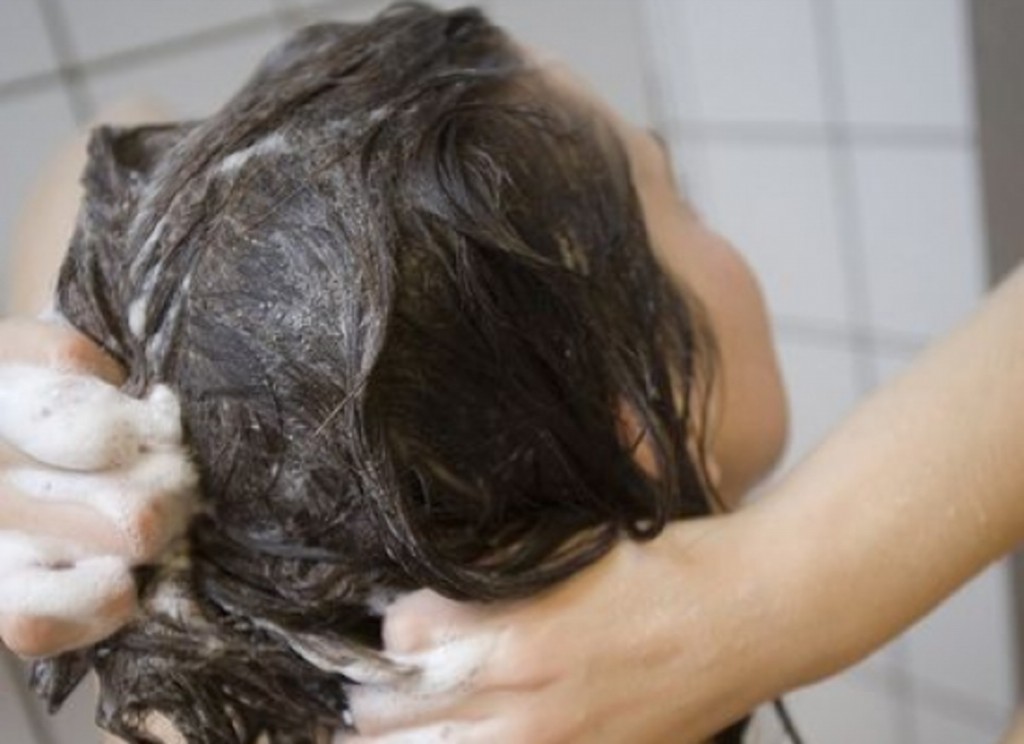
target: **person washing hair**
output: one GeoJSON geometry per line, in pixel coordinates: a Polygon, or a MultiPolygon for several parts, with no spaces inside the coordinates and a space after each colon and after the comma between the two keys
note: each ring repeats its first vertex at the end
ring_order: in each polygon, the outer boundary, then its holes
{"type": "MultiPolygon", "coordinates": [[[[56,292],[58,313],[101,345],[128,373],[121,390],[150,404],[137,415],[147,422],[180,404],[182,429],[202,488],[186,536],[140,578],[141,608],[121,631],[95,646],[35,665],[35,686],[56,706],[90,667],[100,676],[100,725],[131,741],[143,741],[152,714],[162,714],[189,741],[312,741],[328,730],[352,728],[348,697],[383,681],[442,689],[449,684],[382,653],[381,612],[393,598],[427,586],[453,598],[494,601],[534,596],[590,565],[624,539],[649,540],[671,520],[706,515],[761,476],[781,448],[783,418],[778,373],[757,288],[734,253],[698,228],[673,189],[664,153],[648,134],[625,123],[559,69],[538,62],[474,9],[446,13],[405,5],[362,25],[323,24],[305,29],[267,57],[248,84],[218,113],[202,122],[96,130],[90,140],[85,199],[56,292]],[[729,394],[758,400],[767,416],[756,422],[716,405],[716,348],[724,368],[763,372],[758,390],[745,390],[745,374],[733,374],[729,394]],[[691,277],[707,285],[702,294],[686,289],[691,277]]],[[[88,489],[76,479],[15,473],[11,485],[27,499],[88,489]]],[[[140,463],[161,496],[188,490],[190,473],[156,474],[140,463]]],[[[169,460],[164,441],[141,435],[125,448],[169,460]]],[[[92,388],[73,396],[91,402],[79,418],[94,418],[109,391],[92,388]]],[[[483,649],[464,647],[454,675],[470,675],[483,649]]],[[[713,737],[721,743],[739,741],[743,723],[713,737]]],[[[81,570],[75,555],[39,559],[81,570]]],[[[35,391],[25,369],[19,386],[35,391]]]]}
{"type": "MultiPolygon", "coordinates": [[[[0,361],[38,367],[56,354],[74,371],[99,373],[132,400],[166,385],[176,394],[203,491],[188,536],[141,578],[141,609],[132,613],[132,584],[114,581],[88,605],[57,619],[1,604],[3,641],[34,656],[101,641],[92,649],[40,667],[39,682],[56,702],[92,664],[104,682],[103,723],[124,735],[142,737],[150,711],[161,711],[194,741],[248,741],[262,731],[281,741],[311,740],[322,729],[358,730],[343,741],[730,741],[743,729],[729,724],[781,691],[836,671],[882,643],[1019,540],[1024,527],[1023,476],[1009,445],[1024,402],[1003,376],[1024,367],[1024,342],[1012,321],[1024,304],[1024,278],[1013,278],[967,326],[873,398],[766,499],[733,515],[716,514],[716,495],[730,505],[776,460],[786,427],[781,390],[760,296],[744,265],[680,203],[658,144],[617,117],[560,68],[538,64],[475,13],[411,9],[364,26],[312,28],[268,59],[252,82],[215,117],[193,125],[101,130],[93,137],[86,203],[58,291],[61,311],[114,359],[65,329],[9,322],[0,327],[0,361]],[[971,439],[938,402],[966,402],[972,393],[971,439]],[[958,521],[942,517],[953,498],[973,517],[958,521]],[[997,404],[977,404],[978,384],[1002,396],[997,404]]],[[[175,514],[190,513],[192,483],[186,470],[167,487],[147,492],[143,481],[123,481],[122,500],[142,502],[115,527],[95,504],[52,505],[52,526],[90,519],[78,540],[80,551],[148,563],[180,530],[175,514]]],[[[173,440],[141,437],[130,453],[181,455],[173,440]]],[[[0,523],[23,536],[54,529],[13,513],[0,523]]],[[[4,479],[5,504],[34,505],[39,496],[4,479]]],[[[29,456],[13,418],[6,467],[29,456]]],[[[40,569],[73,575],[78,558],[40,569]]]]}

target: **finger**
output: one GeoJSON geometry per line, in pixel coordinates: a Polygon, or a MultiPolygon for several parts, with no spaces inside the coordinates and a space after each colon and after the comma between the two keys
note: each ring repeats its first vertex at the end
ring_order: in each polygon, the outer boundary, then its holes
{"type": "Polygon", "coordinates": [[[355,721],[361,731],[374,733],[398,730],[411,725],[449,718],[486,698],[487,694],[496,690],[480,690],[481,671],[494,650],[496,639],[490,635],[483,635],[450,642],[421,654],[397,656],[392,658],[417,672],[385,685],[370,684],[354,686],[348,689],[349,704],[355,721]]]}
{"type": "Polygon", "coordinates": [[[381,686],[363,686],[348,689],[348,703],[357,730],[366,735],[382,735],[415,726],[420,726],[458,717],[467,703],[463,696],[453,693],[435,695],[426,697],[381,686]]]}
{"type": "Polygon", "coordinates": [[[49,367],[61,371],[94,375],[113,385],[121,385],[125,377],[124,370],[94,343],[71,326],[60,323],[21,319],[0,320],[0,364],[20,364],[49,367]]]}
{"type": "Polygon", "coordinates": [[[333,741],[339,744],[493,744],[502,740],[495,736],[495,726],[490,720],[474,721],[442,722],[407,730],[379,735],[336,735],[333,741]]]}
{"type": "Polygon", "coordinates": [[[67,651],[92,645],[111,635],[131,619],[137,608],[136,592],[134,586],[125,585],[109,596],[98,614],[88,620],[76,621],[49,617],[18,614],[0,614],[0,642],[18,655],[27,658],[53,656],[67,651]]]}
{"type": "MultiPolygon", "coordinates": [[[[113,535],[118,535],[121,542],[113,542],[114,552],[143,562],[160,553],[168,542],[184,531],[196,501],[197,477],[190,463],[180,453],[151,453],[130,468],[97,473],[60,471],[35,467],[10,468],[0,476],[0,488],[15,495],[11,502],[20,504],[23,511],[31,512],[34,506],[64,509],[83,507],[106,522],[106,545],[110,546],[113,535]]],[[[91,537],[99,539],[104,531],[103,524],[90,519],[91,537]]],[[[56,516],[56,525],[66,525],[69,516],[56,516]]],[[[31,513],[23,513],[20,518],[22,522],[31,517],[31,513]]],[[[18,507],[11,507],[12,515],[18,507]]]]}
{"type": "Polygon", "coordinates": [[[34,459],[61,468],[76,470],[101,470],[131,462],[147,450],[178,447],[182,438],[179,407],[175,395],[165,386],[156,386],[145,400],[139,400],[123,394],[116,388],[91,376],[66,374],[47,369],[16,365],[0,366],[0,439],[34,459]]]}
{"type": "Polygon", "coordinates": [[[421,652],[468,634],[470,630],[478,630],[490,613],[483,605],[450,600],[430,590],[421,590],[401,596],[386,609],[382,631],[383,646],[388,652],[400,654],[421,652]]]}
{"type": "Polygon", "coordinates": [[[95,555],[106,554],[128,554],[132,547],[127,535],[113,525],[110,520],[94,509],[83,504],[60,501],[43,501],[28,496],[0,480],[0,531],[11,531],[29,535],[77,542],[86,553],[95,555]]]}
{"type": "MultiPolygon", "coordinates": [[[[0,613],[7,615],[21,615],[47,617],[73,621],[99,615],[111,597],[119,594],[134,586],[128,564],[121,559],[113,556],[75,557],[73,550],[54,550],[50,547],[29,563],[5,561],[5,570],[0,576],[0,613]]],[[[12,542],[9,532],[0,535],[6,544],[12,542]]],[[[4,550],[4,546],[0,544],[0,552],[13,552],[4,550]]]]}

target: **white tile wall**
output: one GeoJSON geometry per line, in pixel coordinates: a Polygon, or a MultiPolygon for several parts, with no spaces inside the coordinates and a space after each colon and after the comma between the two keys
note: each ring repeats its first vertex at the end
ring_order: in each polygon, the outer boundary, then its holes
{"type": "Polygon", "coordinates": [[[858,124],[935,126],[965,129],[973,122],[973,91],[968,59],[965,4],[960,0],[833,0],[844,84],[848,121],[858,124]]]}
{"type": "Polygon", "coordinates": [[[214,46],[182,51],[166,56],[91,76],[87,82],[87,88],[100,108],[128,98],[149,94],[166,103],[173,112],[182,117],[206,116],[212,113],[227,100],[249,76],[258,62],[284,35],[280,29],[271,27],[241,38],[234,38],[214,46]]]}
{"type": "MultiPolygon", "coordinates": [[[[367,20],[392,5],[394,0],[322,0],[274,0],[279,8],[287,10],[292,9],[298,10],[310,22],[321,20],[335,20],[361,22],[367,20]]],[[[431,5],[444,9],[452,9],[473,6],[487,9],[491,0],[472,3],[461,0],[437,0],[431,5]]]]}
{"type": "MultiPolygon", "coordinates": [[[[307,8],[314,7],[318,7],[325,4],[320,0],[277,0],[280,4],[284,5],[307,8]]],[[[359,3],[359,0],[355,1],[359,3]]]]}
{"type": "Polygon", "coordinates": [[[521,41],[562,59],[593,86],[600,94],[632,121],[642,124],[651,123],[652,115],[648,103],[644,64],[642,17],[636,4],[625,3],[620,0],[588,0],[584,2],[552,2],[548,0],[490,0],[490,9],[495,19],[504,25],[521,41]],[[567,33],[570,28],[579,32],[567,33]]]}
{"type": "Polygon", "coordinates": [[[679,121],[803,123],[820,123],[825,115],[819,80],[811,0],[773,0],[769,2],[751,2],[747,0],[654,0],[652,12],[662,56],[670,65],[664,70],[668,86],[680,104],[671,110],[679,121]]]}
{"type": "Polygon", "coordinates": [[[56,715],[49,716],[45,713],[43,701],[35,700],[39,719],[48,722],[48,729],[52,732],[53,744],[111,744],[110,740],[106,742],[99,729],[94,725],[98,692],[98,682],[89,676],[70,696],[56,715]]]}
{"type": "Polygon", "coordinates": [[[862,684],[895,687],[899,687],[905,679],[904,671],[907,666],[908,651],[906,637],[901,635],[873,653],[846,673],[862,684]]]}
{"type": "Polygon", "coordinates": [[[872,362],[873,380],[878,383],[886,382],[904,371],[913,361],[920,351],[908,349],[904,350],[875,350],[872,356],[872,362]]]}
{"type": "Polygon", "coordinates": [[[668,126],[697,116],[696,85],[688,54],[689,48],[683,36],[685,25],[680,20],[682,10],[678,0],[647,0],[641,4],[644,15],[644,37],[646,41],[648,63],[655,73],[652,82],[650,104],[654,107],[655,123],[668,132],[668,126]]]}
{"type": "Polygon", "coordinates": [[[929,147],[854,145],[852,157],[855,188],[861,219],[860,227],[869,301],[869,321],[874,328],[931,337],[949,329],[973,309],[985,286],[983,243],[974,149],[967,146],[929,147]]]}
{"type": "Polygon", "coordinates": [[[793,338],[786,334],[780,334],[777,344],[789,399],[792,422],[791,436],[783,463],[783,469],[799,460],[836,425],[851,408],[859,397],[860,390],[857,377],[857,354],[843,342],[824,344],[793,338]]]}
{"type": "Polygon", "coordinates": [[[0,61],[0,84],[12,80],[55,67],[56,63],[41,13],[35,0],[5,0],[0,6],[0,29],[17,29],[17,33],[3,33],[4,48],[0,61]]]}
{"type": "Polygon", "coordinates": [[[770,309],[776,316],[802,318],[842,324],[849,320],[850,308],[843,268],[838,217],[829,154],[824,144],[813,142],[799,144],[708,139],[702,146],[705,182],[700,187],[708,221],[728,237],[749,260],[762,283],[770,309]]]}
{"type": "Polygon", "coordinates": [[[930,744],[954,744],[993,743],[1003,740],[1001,735],[1006,730],[1009,718],[1005,717],[986,719],[959,716],[941,707],[920,708],[916,711],[915,728],[918,741],[930,744]]]}
{"type": "Polygon", "coordinates": [[[881,688],[865,686],[844,677],[839,677],[805,689],[787,698],[797,726],[808,744],[907,744],[905,729],[901,728],[900,713],[902,701],[895,699],[881,688]]]}
{"type": "Polygon", "coordinates": [[[360,21],[372,17],[389,6],[388,0],[350,0],[344,3],[325,3],[321,0],[284,0],[285,4],[304,10],[302,17],[306,22],[315,22],[323,20],[349,21],[360,21]]]}
{"type": "Polygon", "coordinates": [[[267,14],[274,8],[270,0],[175,0],[171,2],[128,0],[59,0],[65,15],[73,47],[79,59],[88,60],[177,38],[244,19],[267,14]]]}
{"type": "Polygon", "coordinates": [[[695,206],[698,212],[706,217],[711,207],[711,183],[708,175],[709,164],[703,139],[693,136],[674,136],[669,129],[663,139],[669,146],[676,183],[682,195],[695,206]]]}
{"type": "Polygon", "coordinates": [[[110,744],[114,739],[105,740],[95,723],[98,684],[92,676],[84,680],[65,702],[59,712],[51,716],[46,713],[46,704],[27,688],[28,664],[0,649],[0,741],[4,744],[110,744]]]}
{"type": "Polygon", "coordinates": [[[4,650],[0,648],[0,733],[5,744],[37,744],[35,721],[30,718],[23,703],[23,694],[24,682],[13,665],[13,660],[4,650]]]}
{"type": "MultiPolygon", "coordinates": [[[[872,386],[906,365],[924,342],[968,312],[983,286],[970,72],[964,0],[485,0],[484,4],[520,38],[564,57],[606,97],[640,123],[657,123],[673,145],[676,166],[704,215],[749,257],[766,289],[779,332],[780,353],[792,400],[794,432],[786,464],[809,450],[872,386]]],[[[235,88],[291,22],[326,18],[359,19],[382,9],[388,0],[1,0],[0,7],[0,195],[0,234],[8,234],[21,193],[54,144],[73,130],[74,119],[38,3],[47,1],[67,27],[70,44],[61,54],[75,65],[88,107],[140,93],[162,97],[183,116],[208,114],[235,88]],[[193,33],[221,29],[194,41],[193,33]]],[[[795,714],[809,744],[988,744],[995,741],[1013,697],[1008,597],[995,568],[904,637],[841,677],[795,695],[795,714]]],[[[92,742],[90,690],[83,688],[68,713],[52,725],[54,744],[92,742]]],[[[35,744],[19,706],[0,667],[0,743],[35,744]]]]}
{"type": "Polygon", "coordinates": [[[0,142],[4,143],[0,150],[0,171],[4,183],[0,191],[0,272],[4,267],[6,256],[5,249],[11,238],[16,218],[33,180],[52,152],[74,129],[74,121],[66,96],[57,88],[46,88],[0,102],[0,142]]]}
{"type": "Polygon", "coordinates": [[[961,590],[912,629],[907,636],[910,673],[926,686],[957,693],[957,698],[974,703],[974,707],[993,711],[997,715],[1007,715],[1015,705],[1014,663],[1008,566],[1001,563],[991,568],[961,590]]]}

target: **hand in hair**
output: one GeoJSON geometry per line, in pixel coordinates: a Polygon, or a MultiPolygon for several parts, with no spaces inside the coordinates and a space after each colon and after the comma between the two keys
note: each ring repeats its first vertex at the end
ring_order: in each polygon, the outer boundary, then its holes
{"type": "Polygon", "coordinates": [[[175,487],[153,489],[153,483],[139,478],[138,464],[152,461],[146,450],[161,449],[181,467],[180,455],[132,427],[143,404],[121,395],[116,388],[124,379],[121,368],[83,335],[59,325],[34,321],[0,320],[0,600],[0,641],[25,657],[46,655],[93,643],[117,630],[132,615],[136,602],[131,566],[156,555],[181,527],[183,521],[170,518],[169,505],[182,495],[175,487]],[[89,490],[112,487],[106,496],[77,494],[72,486],[81,483],[89,490]],[[76,415],[93,403],[102,403],[109,416],[76,415]]]}
{"type": "MultiPolygon", "coordinates": [[[[673,524],[650,544],[622,544],[606,558],[537,600],[479,609],[420,593],[389,608],[385,622],[386,645],[435,685],[390,689],[365,685],[350,700],[361,736],[344,744],[398,744],[409,741],[484,742],[694,742],[757,701],[819,680],[859,661],[926,614],[971,577],[1024,542],[1024,466],[1018,437],[1024,420],[1024,332],[1024,266],[1000,286],[968,322],[935,345],[896,379],[881,387],[795,469],[756,504],[730,515],[673,524]],[[487,652],[476,664],[460,663],[461,675],[440,674],[451,665],[452,651],[474,646],[487,652]]],[[[1024,741],[1016,731],[1008,741],[1024,741]]]]}
{"type": "MultiPolygon", "coordinates": [[[[755,608],[764,606],[772,585],[756,580],[762,574],[742,547],[750,538],[743,514],[679,522],[654,542],[623,541],[601,561],[537,597],[501,604],[457,603],[425,590],[396,601],[387,611],[384,629],[385,648],[399,661],[423,671],[399,684],[358,686],[350,691],[350,704],[360,736],[344,739],[345,744],[396,744],[408,741],[597,743],[704,742],[771,693],[752,683],[741,690],[733,686],[735,648],[730,640],[755,608]],[[682,690],[681,680],[694,680],[682,690]]],[[[767,645],[743,648],[744,659],[758,669],[773,650],[767,645]]]]}

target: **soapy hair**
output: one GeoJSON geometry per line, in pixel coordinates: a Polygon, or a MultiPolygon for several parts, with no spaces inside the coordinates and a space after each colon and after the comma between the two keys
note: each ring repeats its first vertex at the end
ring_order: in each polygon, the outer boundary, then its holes
{"type": "Polygon", "coordinates": [[[187,441],[200,474],[204,501],[182,544],[161,564],[139,572],[141,612],[124,630],[90,648],[36,664],[33,683],[55,709],[91,668],[100,676],[99,725],[130,742],[153,742],[146,719],[161,713],[190,741],[235,744],[263,737],[275,744],[319,741],[327,731],[348,727],[345,670],[396,671],[380,651],[381,604],[398,593],[426,586],[452,598],[488,601],[527,596],[572,575],[625,539],[651,539],[670,520],[707,514],[711,508],[698,434],[713,350],[691,300],[676,289],[655,263],[624,151],[607,124],[548,85],[504,34],[473,8],[446,13],[406,4],[361,25],[323,24],[305,28],[265,59],[250,81],[217,114],[200,121],[93,132],[84,180],[86,196],[59,283],[58,309],[128,369],[127,392],[139,395],[161,382],[179,394],[187,441]],[[622,436],[621,404],[633,411],[655,456],[657,478],[639,468],[622,436]]]}

